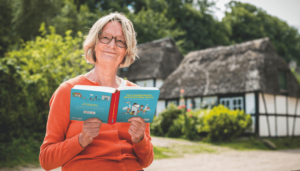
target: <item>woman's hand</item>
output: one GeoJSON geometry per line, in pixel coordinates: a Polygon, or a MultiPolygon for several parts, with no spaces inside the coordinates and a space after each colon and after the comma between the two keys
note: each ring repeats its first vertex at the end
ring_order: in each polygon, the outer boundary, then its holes
{"type": "Polygon", "coordinates": [[[132,138],[132,142],[134,143],[138,143],[143,139],[145,130],[146,128],[146,124],[144,120],[140,117],[133,117],[128,120],[130,124],[130,126],[128,130],[128,132],[131,136],[132,138]]]}
{"type": "Polygon", "coordinates": [[[99,133],[100,128],[102,124],[102,121],[97,118],[92,118],[85,120],[83,126],[82,131],[79,136],[79,144],[84,148],[90,144],[93,140],[93,138],[97,137],[99,133]]]}

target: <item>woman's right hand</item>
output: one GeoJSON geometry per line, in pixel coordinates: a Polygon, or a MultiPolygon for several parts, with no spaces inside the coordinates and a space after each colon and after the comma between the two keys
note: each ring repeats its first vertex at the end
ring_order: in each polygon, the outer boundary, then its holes
{"type": "Polygon", "coordinates": [[[97,118],[92,118],[85,120],[83,126],[82,131],[79,136],[79,144],[84,148],[90,144],[93,140],[93,138],[97,137],[99,133],[100,128],[102,124],[102,121],[97,118]]]}

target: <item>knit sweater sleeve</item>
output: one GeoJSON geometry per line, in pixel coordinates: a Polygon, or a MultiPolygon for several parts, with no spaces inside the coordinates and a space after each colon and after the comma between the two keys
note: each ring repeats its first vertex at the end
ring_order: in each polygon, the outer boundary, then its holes
{"type": "Polygon", "coordinates": [[[139,143],[133,144],[133,148],[135,153],[137,157],[139,162],[143,168],[145,168],[149,166],[152,162],[154,157],[153,146],[151,142],[150,131],[150,125],[148,122],[146,128],[145,132],[144,137],[139,143]]]}
{"type": "Polygon", "coordinates": [[[50,109],[48,118],[45,138],[43,143],[40,149],[40,153],[39,158],[41,166],[46,170],[50,170],[61,166],[65,164],[75,156],[83,150],[78,141],[79,135],[66,139],[66,135],[70,121],[69,117],[70,109],[69,110],[70,102],[70,97],[71,93],[70,91],[72,87],[70,83],[65,82],[59,87],[53,95],[50,101],[50,109]]]}

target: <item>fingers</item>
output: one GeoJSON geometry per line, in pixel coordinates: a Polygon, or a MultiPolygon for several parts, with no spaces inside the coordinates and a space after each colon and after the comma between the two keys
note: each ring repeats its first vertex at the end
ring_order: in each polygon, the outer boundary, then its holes
{"type": "Polygon", "coordinates": [[[140,117],[133,117],[128,120],[130,124],[141,124],[142,126],[146,126],[146,124],[144,120],[145,119],[143,119],[140,117]]]}
{"type": "Polygon", "coordinates": [[[146,128],[146,124],[144,120],[145,119],[143,119],[139,117],[133,117],[128,120],[130,124],[128,131],[128,132],[131,136],[133,143],[137,143],[141,141],[141,140],[144,136],[144,132],[146,128]]]}
{"type": "Polygon", "coordinates": [[[102,124],[102,121],[100,119],[96,118],[90,118],[84,121],[84,125],[90,123],[97,123],[102,124]]]}
{"type": "Polygon", "coordinates": [[[79,142],[83,148],[84,147],[85,147],[93,141],[93,138],[97,137],[99,134],[100,128],[102,124],[102,121],[97,118],[92,118],[85,120],[83,124],[82,131],[82,132],[79,138],[79,142]]]}

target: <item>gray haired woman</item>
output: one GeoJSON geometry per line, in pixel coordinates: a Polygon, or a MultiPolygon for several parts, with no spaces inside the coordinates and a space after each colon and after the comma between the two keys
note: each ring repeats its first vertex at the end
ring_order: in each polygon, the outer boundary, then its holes
{"type": "Polygon", "coordinates": [[[111,125],[103,123],[98,118],[92,118],[85,121],[78,121],[70,120],[70,106],[71,88],[78,85],[106,86],[116,88],[124,86],[137,86],[116,76],[117,69],[121,67],[127,67],[132,64],[137,56],[136,39],[136,35],[132,23],[123,15],[119,13],[112,13],[99,19],[90,30],[85,40],[84,45],[85,57],[87,61],[96,67],[86,74],[69,80],[61,84],[54,93],[50,101],[50,108],[45,138],[40,150],[40,164],[46,170],[50,170],[61,166],[63,171],[79,171],[107,170],[111,171],[128,170],[141,170],[152,163],[154,155],[151,141],[149,124],[139,117],[134,117],[129,119],[129,123],[118,123],[111,125]]]}

